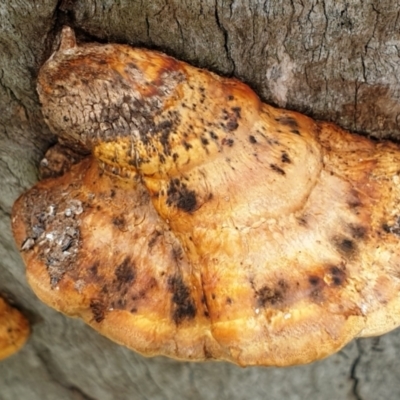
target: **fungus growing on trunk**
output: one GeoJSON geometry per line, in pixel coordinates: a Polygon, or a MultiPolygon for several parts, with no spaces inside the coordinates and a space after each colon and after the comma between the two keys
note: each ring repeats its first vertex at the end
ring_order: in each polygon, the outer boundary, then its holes
{"type": "Polygon", "coordinates": [[[120,45],[76,44],[72,30],[64,27],[60,49],[43,65],[37,85],[45,120],[62,143],[92,154],[60,177],[41,181],[16,201],[13,212],[13,231],[27,267],[27,279],[41,300],[68,315],[78,316],[108,337],[145,355],[161,354],[184,360],[224,359],[241,365],[291,365],[311,362],[334,353],[354,338],[382,334],[400,325],[400,190],[399,181],[400,149],[389,142],[377,143],[344,131],[330,123],[316,122],[304,115],[264,105],[250,88],[235,79],[223,78],[156,52],[120,45]]]}
{"type": "Polygon", "coordinates": [[[15,308],[11,306],[0,296],[0,361],[10,356],[16,352],[25,344],[30,332],[29,324],[26,318],[15,308]]]}

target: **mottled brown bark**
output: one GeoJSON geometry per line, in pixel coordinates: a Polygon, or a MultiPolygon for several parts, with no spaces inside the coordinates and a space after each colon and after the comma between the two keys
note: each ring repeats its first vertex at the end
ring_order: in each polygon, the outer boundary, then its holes
{"type": "Polygon", "coordinates": [[[39,161],[53,139],[42,118],[35,88],[38,69],[51,52],[53,40],[63,24],[68,23],[77,30],[79,39],[125,43],[159,49],[184,61],[244,80],[267,102],[302,112],[319,119],[331,120],[348,129],[382,138],[400,138],[399,76],[400,24],[399,3],[393,0],[367,1],[326,0],[200,1],[157,0],[148,2],[132,0],[43,1],[7,0],[0,3],[0,291],[13,298],[32,320],[33,334],[22,351],[0,363],[0,399],[131,399],[201,399],[288,398],[361,399],[396,398],[400,397],[400,385],[398,381],[400,338],[398,330],[379,339],[365,339],[351,344],[337,355],[316,364],[287,370],[254,368],[245,370],[226,364],[186,364],[162,359],[145,359],[104,339],[77,321],[63,317],[39,302],[29,289],[24,276],[24,268],[15,248],[10,230],[10,211],[13,202],[20,193],[35,182],[39,161]]]}

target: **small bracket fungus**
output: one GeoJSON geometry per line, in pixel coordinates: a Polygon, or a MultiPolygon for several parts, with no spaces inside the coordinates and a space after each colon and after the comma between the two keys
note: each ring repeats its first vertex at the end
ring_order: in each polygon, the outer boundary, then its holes
{"type": "Polygon", "coordinates": [[[316,122],[304,115],[264,105],[249,87],[234,79],[223,78],[156,52],[122,45],[76,44],[72,29],[64,28],[60,47],[42,67],[37,83],[45,121],[64,144],[92,153],[60,177],[43,180],[16,201],[13,212],[13,232],[26,264],[29,283],[44,302],[68,315],[77,316],[108,337],[145,355],[161,354],[184,360],[223,359],[241,365],[291,365],[311,362],[334,353],[354,338],[382,334],[400,325],[400,227],[399,147],[388,142],[378,143],[344,131],[330,123],[316,122]]]}
{"type": "Polygon", "coordinates": [[[0,296],[0,360],[4,359],[18,351],[25,343],[29,335],[30,331],[29,324],[26,318],[16,309],[12,307],[0,296]]]}

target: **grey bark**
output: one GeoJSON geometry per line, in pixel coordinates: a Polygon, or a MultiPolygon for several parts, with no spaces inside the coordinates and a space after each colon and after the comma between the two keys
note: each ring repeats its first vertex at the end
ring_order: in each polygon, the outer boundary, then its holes
{"type": "Polygon", "coordinates": [[[22,262],[14,245],[10,229],[11,207],[17,196],[36,182],[38,162],[54,139],[43,122],[35,89],[35,81],[39,67],[51,52],[53,40],[65,22],[76,29],[80,39],[125,43],[159,49],[187,62],[247,81],[266,102],[303,112],[318,119],[331,120],[350,130],[381,138],[400,139],[400,3],[393,0],[372,1],[322,0],[269,0],[263,1],[225,0],[158,0],[146,2],[135,0],[39,1],[3,0],[0,5],[0,293],[8,296],[28,315],[32,324],[32,334],[26,346],[18,353],[0,363],[0,400],[30,399],[250,399],[400,399],[399,371],[400,335],[399,329],[382,337],[354,341],[339,353],[325,360],[310,365],[285,369],[269,368],[241,368],[224,363],[189,364],[161,358],[146,359],[105,339],[79,321],[67,318],[44,305],[34,296],[26,281],[22,262]]]}

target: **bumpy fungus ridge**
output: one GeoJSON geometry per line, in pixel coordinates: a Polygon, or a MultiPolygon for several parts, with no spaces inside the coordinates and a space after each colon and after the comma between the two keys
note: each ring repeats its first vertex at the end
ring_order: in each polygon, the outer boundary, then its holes
{"type": "Polygon", "coordinates": [[[13,232],[26,264],[29,282],[39,297],[60,311],[80,317],[104,335],[146,355],[161,354],[184,360],[224,359],[241,365],[290,365],[310,362],[334,353],[355,337],[382,334],[400,325],[399,169],[400,151],[394,144],[374,142],[345,132],[333,124],[316,122],[300,114],[273,108],[261,102],[251,89],[237,80],[222,78],[159,53],[120,45],[76,44],[72,30],[64,28],[60,48],[42,67],[38,81],[38,90],[47,124],[63,143],[93,153],[60,177],[41,181],[14,204],[13,232]]]}

